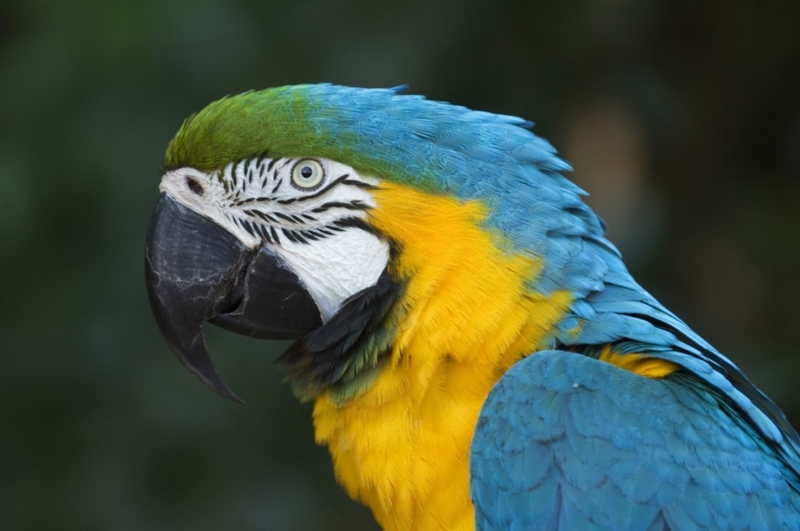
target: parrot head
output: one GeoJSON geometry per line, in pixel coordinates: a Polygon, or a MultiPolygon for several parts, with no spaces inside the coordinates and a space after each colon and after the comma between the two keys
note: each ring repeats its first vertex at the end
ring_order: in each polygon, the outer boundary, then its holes
{"type": "MultiPolygon", "coordinates": [[[[531,300],[530,286],[535,282],[542,297],[554,295],[569,277],[562,254],[547,247],[561,245],[549,229],[573,222],[601,234],[601,224],[578,199],[582,192],[557,173],[569,169],[548,143],[526,130],[531,124],[519,118],[476,111],[398,93],[400,89],[361,89],[328,85],[300,85],[250,92],[219,100],[186,120],[167,148],[158,202],[150,222],[146,244],[146,280],[152,309],[163,336],[184,366],[211,389],[226,397],[239,400],[217,373],[204,343],[204,322],[255,338],[300,340],[280,358],[306,396],[334,387],[345,388],[380,366],[415,318],[415,309],[427,304],[431,321],[463,319],[478,341],[490,333],[469,314],[471,306],[491,304],[506,308],[522,297],[531,300]],[[447,277],[452,285],[462,278],[463,294],[450,301],[446,314],[432,310],[425,294],[444,287],[447,277]],[[537,258],[550,253],[557,257],[546,264],[537,258]]],[[[527,322],[521,317],[509,344],[522,334],[527,322]]]]}

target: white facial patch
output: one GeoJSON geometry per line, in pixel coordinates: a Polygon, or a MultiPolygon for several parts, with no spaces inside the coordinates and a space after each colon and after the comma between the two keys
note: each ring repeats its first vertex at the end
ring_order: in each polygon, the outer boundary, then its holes
{"type": "Polygon", "coordinates": [[[318,306],[323,322],[327,322],[340,308],[344,300],[356,293],[375,284],[386,266],[389,254],[388,243],[363,230],[352,229],[312,244],[285,243],[275,250],[299,277],[318,306]]]}
{"type": "Polygon", "coordinates": [[[366,211],[376,206],[370,190],[379,184],[378,179],[361,175],[351,167],[323,158],[277,159],[253,158],[230,164],[222,171],[208,174],[192,168],[182,168],[164,173],[160,190],[191,210],[213,221],[233,234],[247,247],[254,250],[263,246],[274,250],[300,279],[318,306],[323,322],[327,322],[341,307],[342,303],[354,294],[375,284],[388,263],[389,244],[366,227],[366,211]]]}

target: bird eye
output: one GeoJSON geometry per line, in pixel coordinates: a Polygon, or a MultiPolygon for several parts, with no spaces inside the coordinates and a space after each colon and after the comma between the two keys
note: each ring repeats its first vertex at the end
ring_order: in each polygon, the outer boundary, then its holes
{"type": "Polygon", "coordinates": [[[292,183],[298,188],[309,191],[318,187],[323,181],[325,174],[323,167],[319,162],[313,159],[303,159],[296,163],[292,170],[292,183]]]}

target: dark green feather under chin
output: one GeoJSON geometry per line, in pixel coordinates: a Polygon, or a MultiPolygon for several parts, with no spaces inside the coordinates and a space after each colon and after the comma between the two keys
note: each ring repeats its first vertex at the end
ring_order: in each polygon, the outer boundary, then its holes
{"type": "Polygon", "coordinates": [[[295,394],[302,400],[310,400],[327,391],[335,402],[345,401],[366,391],[379,373],[384,362],[390,353],[396,334],[402,311],[401,299],[403,291],[403,284],[394,280],[386,269],[374,285],[350,297],[329,321],[294,344],[276,361],[286,366],[295,394]]]}

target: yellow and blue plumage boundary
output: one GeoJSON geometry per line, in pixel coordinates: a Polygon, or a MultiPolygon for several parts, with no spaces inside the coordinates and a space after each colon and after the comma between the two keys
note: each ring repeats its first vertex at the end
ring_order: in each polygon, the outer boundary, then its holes
{"type": "Polygon", "coordinates": [[[394,244],[388,283],[378,291],[392,308],[361,300],[344,306],[342,315],[353,316],[368,310],[381,321],[361,319],[343,335],[335,319],[300,342],[283,358],[303,395],[314,400],[316,440],[329,445],[338,477],[352,495],[368,503],[385,529],[537,529],[800,529],[800,439],[775,405],[746,379],[739,369],[633,281],[615,247],[605,238],[603,222],[581,201],[582,191],[560,174],[570,168],[546,141],[534,135],[524,120],[398,94],[397,90],[372,90],[310,84],[250,93],[218,101],[185,123],[167,150],[166,168],[190,166],[212,173],[232,162],[259,155],[327,157],[383,180],[367,223],[394,244]],[[315,364],[324,352],[324,369],[315,364]]]}
{"type": "Polygon", "coordinates": [[[352,496],[365,500],[385,529],[474,529],[469,492],[469,447],[477,417],[491,387],[506,370],[540,344],[565,312],[572,297],[563,290],[546,296],[526,290],[526,281],[540,271],[540,263],[530,255],[502,252],[493,234],[480,228],[488,212],[482,204],[427,194],[410,188],[386,183],[375,193],[378,205],[369,215],[372,226],[391,237],[402,250],[389,270],[405,287],[402,306],[386,365],[362,393],[342,404],[336,394],[324,394],[316,400],[314,414],[317,441],[331,447],[337,474],[352,496]]]}

